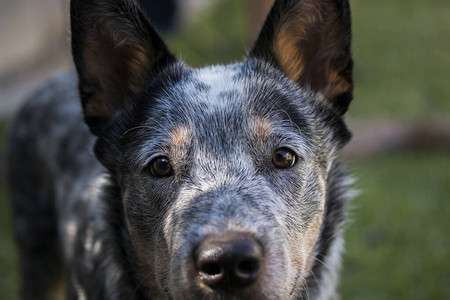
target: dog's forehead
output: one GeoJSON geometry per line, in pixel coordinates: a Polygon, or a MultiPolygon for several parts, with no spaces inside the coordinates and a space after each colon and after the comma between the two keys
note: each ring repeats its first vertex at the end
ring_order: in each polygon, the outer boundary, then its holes
{"type": "MultiPolygon", "coordinates": [[[[180,106],[184,112],[181,117],[172,121],[173,127],[170,134],[171,137],[179,137],[181,131],[185,136],[195,136],[198,144],[204,147],[208,147],[217,152],[229,151],[236,148],[240,142],[248,135],[250,130],[249,124],[252,118],[251,105],[249,101],[245,85],[239,78],[239,65],[232,65],[230,66],[211,66],[199,69],[194,69],[190,75],[184,82],[180,82],[176,88],[179,95],[182,95],[180,106]],[[182,125],[175,124],[182,122],[182,125]],[[223,143],[224,139],[227,143],[223,143]]],[[[185,138],[184,141],[188,142],[190,138],[185,138]]]]}
{"type": "Polygon", "coordinates": [[[301,99],[309,96],[282,75],[260,65],[253,66],[244,62],[230,65],[220,65],[188,70],[177,80],[163,86],[156,99],[157,106],[152,108],[148,119],[155,127],[160,127],[172,136],[175,144],[179,144],[183,140],[189,140],[189,130],[198,137],[203,136],[220,135],[225,137],[231,134],[235,137],[248,138],[248,134],[255,134],[262,137],[271,132],[271,128],[278,127],[279,131],[289,127],[295,130],[302,130],[308,127],[308,112],[301,99]],[[172,133],[167,132],[167,128],[173,128],[172,133]]]}
{"type": "Polygon", "coordinates": [[[268,66],[260,65],[254,66],[244,62],[230,65],[222,65],[210,66],[198,69],[192,69],[180,80],[173,84],[165,94],[169,96],[164,102],[168,106],[176,105],[182,109],[197,111],[194,115],[213,113],[221,115],[228,112],[233,112],[234,116],[238,116],[243,113],[249,116],[262,115],[269,117],[273,112],[285,109],[290,111],[294,110],[301,113],[305,107],[302,103],[302,99],[311,96],[274,69],[268,66]]]}
{"type": "Polygon", "coordinates": [[[175,101],[180,110],[185,112],[184,117],[188,116],[192,118],[197,119],[204,117],[213,118],[227,114],[232,118],[236,117],[243,112],[250,112],[250,103],[247,95],[248,91],[247,84],[241,79],[240,72],[240,64],[226,66],[220,65],[214,66],[210,66],[198,69],[191,69],[187,76],[170,87],[168,92],[169,100],[168,106],[173,106],[175,101]]]}
{"type": "Polygon", "coordinates": [[[223,99],[226,93],[235,93],[236,97],[238,95],[243,96],[244,90],[243,84],[237,79],[239,70],[238,65],[234,65],[230,66],[215,66],[198,69],[192,74],[193,82],[199,82],[208,88],[205,94],[206,97],[197,98],[201,101],[207,101],[208,106],[213,107],[217,105],[222,106],[223,102],[219,99],[223,99]]]}
{"type": "Polygon", "coordinates": [[[199,128],[218,129],[218,127],[229,129],[243,129],[254,123],[259,134],[267,132],[271,121],[282,119],[298,121],[298,117],[303,114],[299,99],[305,96],[299,88],[293,88],[287,80],[268,74],[267,70],[260,70],[251,68],[243,62],[237,64],[211,66],[199,69],[191,69],[189,75],[172,85],[163,100],[166,110],[174,113],[170,115],[172,123],[184,122],[199,128]],[[297,113],[294,119],[292,113],[297,113]]]}

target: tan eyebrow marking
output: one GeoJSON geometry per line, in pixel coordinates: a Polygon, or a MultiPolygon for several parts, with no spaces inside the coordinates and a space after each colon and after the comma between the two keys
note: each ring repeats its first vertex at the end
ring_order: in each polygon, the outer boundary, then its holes
{"type": "Polygon", "coordinates": [[[186,126],[182,125],[178,125],[171,130],[170,135],[170,141],[173,145],[178,146],[182,146],[188,142],[189,140],[190,135],[190,131],[186,126]]]}
{"type": "Polygon", "coordinates": [[[272,125],[269,119],[261,116],[255,116],[252,123],[252,128],[253,132],[256,137],[261,138],[267,137],[270,133],[271,131],[272,125]]]}

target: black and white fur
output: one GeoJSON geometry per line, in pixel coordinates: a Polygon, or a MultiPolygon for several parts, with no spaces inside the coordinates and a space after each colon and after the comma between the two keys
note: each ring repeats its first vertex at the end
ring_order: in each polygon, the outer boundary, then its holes
{"type": "Polygon", "coordinates": [[[173,56],[133,0],[72,0],[71,5],[72,47],[77,73],[61,74],[41,87],[21,110],[12,127],[9,150],[9,174],[23,282],[23,299],[52,299],[57,283],[64,282],[66,299],[338,299],[336,288],[349,182],[337,158],[338,151],[349,141],[350,135],[342,119],[352,98],[352,77],[350,9],[347,0],[276,0],[257,41],[243,62],[225,66],[212,66],[199,69],[190,68],[173,56]],[[210,237],[233,242],[237,239],[252,240],[262,252],[257,275],[249,285],[238,286],[231,283],[225,288],[214,288],[199,275],[196,250],[210,237]],[[295,165],[281,169],[274,166],[273,153],[278,149],[290,149],[296,156],[295,165]],[[173,171],[169,176],[159,177],[150,171],[154,158],[168,157],[173,171]]]}

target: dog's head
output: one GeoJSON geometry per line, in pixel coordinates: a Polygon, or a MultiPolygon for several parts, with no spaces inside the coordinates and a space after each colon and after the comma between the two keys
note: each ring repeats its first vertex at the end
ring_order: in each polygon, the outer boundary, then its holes
{"type": "Polygon", "coordinates": [[[172,55],[135,2],[123,0],[73,1],[71,7],[72,41],[74,60],[78,71],[80,92],[85,119],[93,134],[98,136],[95,151],[100,162],[113,174],[120,186],[126,220],[144,283],[155,296],[183,299],[288,299],[301,293],[315,257],[315,250],[323,222],[328,175],[336,153],[351,138],[341,118],[352,99],[352,61],[350,55],[351,32],[348,0],[277,0],[274,5],[253,48],[243,62],[232,65],[192,69],[180,62],[172,55]]]}

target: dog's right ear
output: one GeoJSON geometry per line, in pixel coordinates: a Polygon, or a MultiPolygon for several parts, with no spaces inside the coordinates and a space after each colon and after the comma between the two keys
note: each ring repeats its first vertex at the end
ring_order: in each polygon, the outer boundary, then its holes
{"type": "Polygon", "coordinates": [[[85,120],[93,133],[98,135],[113,116],[132,104],[134,98],[138,95],[153,76],[169,65],[174,63],[176,59],[168,50],[165,44],[142,11],[134,0],[71,0],[71,25],[73,57],[79,77],[79,89],[85,120]]]}

